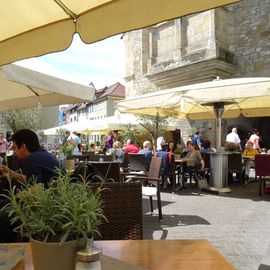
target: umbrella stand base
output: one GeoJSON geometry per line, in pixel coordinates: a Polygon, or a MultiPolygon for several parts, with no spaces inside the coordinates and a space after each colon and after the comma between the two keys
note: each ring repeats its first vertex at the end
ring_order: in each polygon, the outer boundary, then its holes
{"type": "Polygon", "coordinates": [[[216,191],[220,193],[230,193],[231,191],[231,189],[227,187],[218,188],[214,187],[209,187],[209,190],[214,191],[216,191]]]}

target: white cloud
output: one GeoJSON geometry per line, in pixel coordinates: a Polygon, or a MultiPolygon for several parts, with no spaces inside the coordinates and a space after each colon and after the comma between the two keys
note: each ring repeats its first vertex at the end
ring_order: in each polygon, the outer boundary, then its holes
{"type": "Polygon", "coordinates": [[[53,53],[40,57],[41,60],[51,65],[81,83],[86,84],[93,82],[96,87],[99,88],[119,82],[124,83],[123,79],[124,75],[125,62],[124,55],[124,42],[121,40],[120,35],[98,42],[91,44],[86,44],[81,41],[78,35],[75,35],[71,46],[65,51],[57,53],[53,53]]]}

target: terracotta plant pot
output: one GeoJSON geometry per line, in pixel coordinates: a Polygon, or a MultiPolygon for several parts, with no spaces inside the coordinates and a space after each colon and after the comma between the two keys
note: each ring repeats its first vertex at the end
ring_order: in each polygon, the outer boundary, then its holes
{"type": "Polygon", "coordinates": [[[61,269],[70,270],[75,270],[75,263],[76,252],[84,247],[85,243],[84,239],[80,240],[71,241],[65,242],[61,245],[58,243],[47,243],[41,242],[30,238],[34,268],[36,270],[57,270],[61,269]]]}

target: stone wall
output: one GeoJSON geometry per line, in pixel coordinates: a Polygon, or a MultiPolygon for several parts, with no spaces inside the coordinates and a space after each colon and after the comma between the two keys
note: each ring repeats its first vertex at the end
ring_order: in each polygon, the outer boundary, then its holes
{"type": "Polygon", "coordinates": [[[239,77],[270,76],[270,0],[247,0],[235,5],[231,5],[231,9],[234,14],[232,23],[233,27],[230,49],[235,55],[237,59],[237,67],[235,77],[239,77]]]}
{"type": "MultiPolygon", "coordinates": [[[[208,81],[218,76],[222,78],[265,76],[270,77],[270,0],[245,0],[235,4],[161,23],[146,29],[134,31],[125,34],[124,39],[126,47],[126,84],[127,96],[134,96],[153,91],[199,82],[208,81]]],[[[181,124],[182,134],[185,140],[193,128],[199,130],[214,142],[215,126],[215,121],[187,121],[181,124]]],[[[235,125],[244,131],[253,127],[259,123],[257,119],[239,118],[235,120],[223,120],[223,139],[231,126],[235,125]]]]}

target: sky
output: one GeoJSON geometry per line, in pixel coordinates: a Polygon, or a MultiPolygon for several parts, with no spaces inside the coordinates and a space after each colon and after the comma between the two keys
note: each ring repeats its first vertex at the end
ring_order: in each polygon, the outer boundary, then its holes
{"type": "Polygon", "coordinates": [[[125,60],[124,43],[120,35],[105,39],[105,40],[91,44],[86,44],[82,42],[78,34],[76,34],[70,47],[62,52],[48,54],[44,56],[29,59],[17,62],[19,65],[58,77],[86,85],[89,85],[92,81],[96,88],[97,89],[111,85],[117,82],[124,84],[125,66],[125,60]]]}

